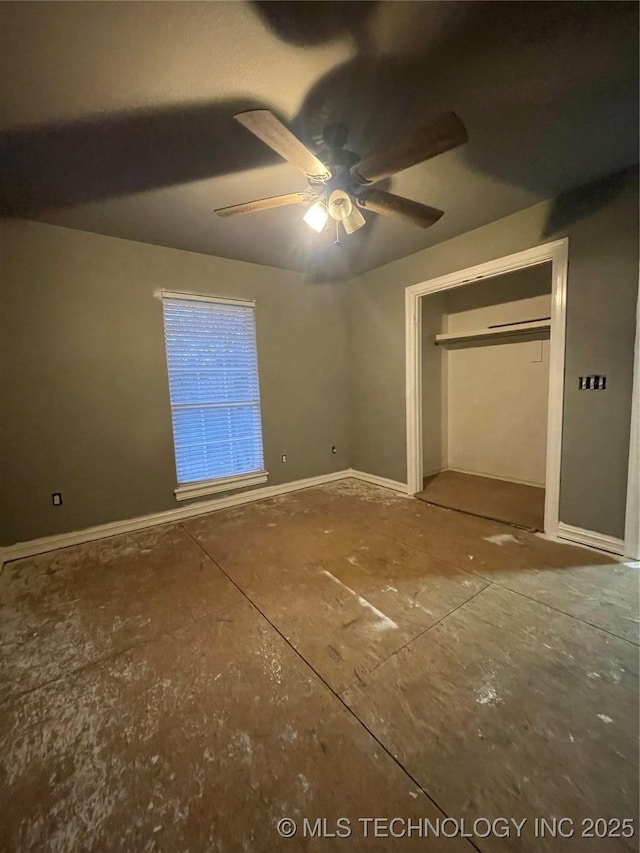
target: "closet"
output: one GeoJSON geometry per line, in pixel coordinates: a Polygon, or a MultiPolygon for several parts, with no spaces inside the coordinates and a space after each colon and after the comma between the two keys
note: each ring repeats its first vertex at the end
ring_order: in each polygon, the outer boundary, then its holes
{"type": "Polygon", "coordinates": [[[418,496],[429,502],[531,529],[543,529],[549,371],[549,349],[551,306],[551,264],[544,264],[422,297],[423,490],[418,496]]]}

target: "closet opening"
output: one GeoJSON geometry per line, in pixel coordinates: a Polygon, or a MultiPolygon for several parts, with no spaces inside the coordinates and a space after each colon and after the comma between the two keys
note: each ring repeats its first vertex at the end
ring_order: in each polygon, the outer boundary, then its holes
{"type": "Polygon", "coordinates": [[[565,343],[565,321],[567,240],[548,244],[410,287],[406,292],[407,344],[407,451],[409,492],[425,502],[556,536],[558,521],[565,343]]]}
{"type": "Polygon", "coordinates": [[[544,530],[545,481],[549,380],[549,350],[552,280],[550,262],[421,297],[422,324],[422,452],[423,488],[415,496],[427,502],[536,531],[544,530]]]}

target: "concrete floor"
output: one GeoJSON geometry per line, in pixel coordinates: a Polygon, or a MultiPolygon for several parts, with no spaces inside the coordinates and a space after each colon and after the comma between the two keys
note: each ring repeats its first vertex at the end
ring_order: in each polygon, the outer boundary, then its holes
{"type": "Polygon", "coordinates": [[[449,470],[445,470],[424,479],[423,491],[417,494],[417,498],[436,505],[465,512],[534,531],[544,531],[544,518],[545,488],[538,487],[449,470]]]}
{"type": "Polygon", "coordinates": [[[354,481],[344,481],[172,524],[7,564],[0,577],[0,850],[5,851],[209,851],[380,850],[502,853],[508,851],[630,851],[638,849],[638,570],[588,550],[553,543],[494,522],[446,510],[354,481]],[[571,818],[560,826],[565,837],[542,837],[537,819],[571,818]],[[285,816],[298,821],[296,837],[280,839],[275,824],[285,816]],[[528,820],[522,827],[497,822],[489,836],[482,818],[528,820]],[[326,818],[313,838],[304,837],[304,819],[326,818]],[[605,818],[594,830],[607,838],[584,838],[588,818],[605,818]],[[635,838],[616,820],[634,819],[635,838]],[[361,819],[399,817],[395,824],[361,819]]]}

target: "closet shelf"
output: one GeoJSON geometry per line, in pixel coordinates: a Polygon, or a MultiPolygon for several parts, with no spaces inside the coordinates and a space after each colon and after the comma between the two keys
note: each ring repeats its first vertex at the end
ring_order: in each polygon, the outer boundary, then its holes
{"type": "Polygon", "coordinates": [[[550,328],[550,319],[526,323],[507,325],[495,328],[487,328],[465,332],[446,334],[439,334],[435,336],[435,345],[444,345],[511,337],[525,337],[533,339],[549,337],[550,328]]]}

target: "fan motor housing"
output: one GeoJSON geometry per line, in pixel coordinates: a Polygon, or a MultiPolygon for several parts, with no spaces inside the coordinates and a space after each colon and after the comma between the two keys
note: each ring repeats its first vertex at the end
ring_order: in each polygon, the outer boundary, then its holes
{"type": "Polygon", "coordinates": [[[348,192],[352,192],[354,183],[351,173],[351,169],[361,158],[354,152],[344,148],[331,151],[330,156],[325,163],[333,175],[328,182],[309,180],[309,185],[311,189],[317,192],[322,192],[326,191],[330,194],[333,190],[340,189],[348,192]]]}

